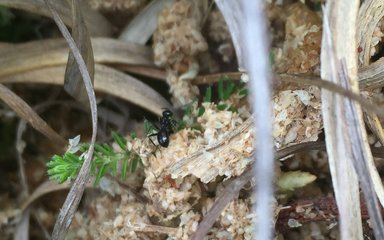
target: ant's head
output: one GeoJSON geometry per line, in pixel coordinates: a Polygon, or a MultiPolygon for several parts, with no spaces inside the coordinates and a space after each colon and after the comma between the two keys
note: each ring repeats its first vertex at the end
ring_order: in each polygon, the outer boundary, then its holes
{"type": "Polygon", "coordinates": [[[162,112],[163,117],[170,117],[174,114],[168,109],[164,108],[163,114],[162,112]]]}

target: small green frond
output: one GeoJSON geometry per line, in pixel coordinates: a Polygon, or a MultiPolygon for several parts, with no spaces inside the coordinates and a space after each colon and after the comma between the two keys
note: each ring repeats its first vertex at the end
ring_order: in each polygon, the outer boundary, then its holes
{"type": "Polygon", "coordinates": [[[238,95],[243,97],[248,96],[248,89],[245,87],[242,88],[238,90],[238,95]]]}
{"type": "Polygon", "coordinates": [[[122,150],[126,151],[127,149],[126,145],[127,143],[126,139],[122,137],[122,136],[117,133],[113,131],[112,133],[112,137],[114,140],[119,146],[122,150]]]}
{"type": "Polygon", "coordinates": [[[138,163],[140,162],[138,161],[142,161],[141,160],[139,156],[135,156],[131,161],[131,173],[134,173],[136,171],[138,163]]]}
{"type": "Polygon", "coordinates": [[[136,139],[137,137],[137,136],[136,132],[131,132],[130,136],[132,139],[136,139]]]}
{"type": "Polygon", "coordinates": [[[121,170],[121,179],[124,181],[125,180],[127,176],[128,162],[128,158],[124,158],[123,161],[123,166],[121,170]]]}
{"type": "Polygon", "coordinates": [[[232,81],[227,81],[227,86],[224,91],[223,95],[223,99],[221,100],[228,100],[231,95],[235,92],[235,85],[233,81],[231,80],[232,81]]]}
{"type": "Polygon", "coordinates": [[[206,90],[203,102],[211,102],[212,100],[212,88],[210,85],[206,90]]]}
{"type": "Polygon", "coordinates": [[[201,117],[204,113],[205,112],[205,108],[202,106],[198,108],[198,110],[197,117],[201,117]]]}
{"type": "Polygon", "coordinates": [[[228,106],[227,104],[219,104],[218,106],[217,104],[217,109],[220,111],[226,110],[228,106]]]}
{"type": "Polygon", "coordinates": [[[146,119],[144,119],[144,131],[146,135],[152,134],[155,130],[155,128],[151,122],[146,119]]]}

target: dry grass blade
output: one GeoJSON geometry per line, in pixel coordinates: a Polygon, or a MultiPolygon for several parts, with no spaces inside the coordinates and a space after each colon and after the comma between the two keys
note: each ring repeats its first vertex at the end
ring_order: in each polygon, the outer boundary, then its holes
{"type": "Polygon", "coordinates": [[[379,88],[384,86],[384,80],[383,82],[384,74],[384,58],[380,58],[380,59],[373,63],[367,66],[362,67],[359,72],[360,86],[365,89],[374,89],[379,88]]]}
{"type": "Polygon", "coordinates": [[[357,27],[357,45],[362,49],[359,52],[359,58],[360,62],[359,62],[362,66],[366,66],[370,63],[371,53],[371,47],[372,39],[374,36],[374,32],[377,27],[379,22],[384,15],[383,1],[379,0],[365,0],[361,5],[358,16],[357,27]]]}
{"type": "Polygon", "coordinates": [[[378,141],[382,144],[380,145],[384,145],[384,133],[380,120],[377,115],[378,114],[370,113],[365,113],[365,121],[368,126],[378,139],[378,141]]]}
{"type": "MultiPolygon", "coordinates": [[[[370,177],[362,174],[367,167],[367,159],[372,158],[367,142],[365,128],[361,110],[358,105],[345,98],[339,98],[332,93],[327,91],[322,91],[322,105],[328,157],[334,189],[340,215],[340,225],[341,239],[363,239],[362,229],[358,180],[357,171],[363,188],[366,200],[371,199],[377,199],[372,190],[369,194],[369,191],[372,188],[370,177]],[[371,188],[365,190],[365,187],[371,188]]],[[[356,18],[359,6],[358,1],[337,1],[333,2],[327,2],[327,6],[324,10],[323,25],[323,33],[321,59],[321,74],[323,79],[329,79],[335,83],[339,84],[358,93],[357,58],[356,53],[353,49],[357,49],[355,40],[356,30],[356,18]],[[345,68],[342,67],[338,59],[345,59],[345,68]],[[328,25],[329,21],[333,25],[328,25]]],[[[374,228],[374,232],[377,239],[381,239],[384,237],[379,229],[374,228]]],[[[373,224],[377,226],[377,221],[373,224]]]]}
{"type": "MultiPolygon", "coordinates": [[[[84,60],[87,67],[88,72],[92,80],[94,79],[94,70],[95,66],[93,53],[90,36],[84,20],[82,12],[80,8],[79,1],[72,0],[71,2],[73,19],[72,35],[77,46],[84,60]]],[[[88,107],[88,103],[86,90],[82,80],[81,74],[78,67],[73,55],[72,52],[69,52],[65,75],[64,80],[64,89],[73,97],[84,105],[88,107]]]]}
{"type": "MultiPolygon", "coordinates": [[[[93,36],[111,36],[113,32],[113,26],[99,13],[89,8],[87,4],[83,3],[82,8],[88,28],[91,32],[93,36]]],[[[52,17],[48,9],[47,9],[43,0],[0,0],[0,5],[2,5],[10,8],[14,8],[26,11],[48,17],[52,17]]],[[[67,26],[72,26],[72,16],[71,11],[66,2],[66,0],[56,0],[52,3],[55,9],[59,9],[59,14],[63,19],[67,26]]]]}
{"type": "MultiPolygon", "coordinates": [[[[62,190],[66,190],[70,188],[71,184],[68,182],[61,184],[59,184],[53,181],[45,181],[34,190],[32,194],[28,197],[26,201],[22,204],[21,209],[22,212],[29,208],[31,204],[41,197],[49,193],[62,190]]],[[[92,184],[88,184],[88,188],[92,186],[92,184]]]]}
{"type": "Polygon", "coordinates": [[[158,1],[153,1],[148,4],[140,13],[136,15],[134,19],[124,28],[119,37],[120,40],[128,42],[132,42],[144,45],[150,38],[155,30],[157,26],[157,22],[159,14],[166,5],[174,1],[175,0],[156,0],[158,1]]]}
{"type": "Polygon", "coordinates": [[[230,30],[231,37],[234,45],[237,58],[238,64],[240,68],[244,68],[244,57],[246,49],[243,48],[242,41],[243,33],[241,32],[243,27],[242,24],[243,14],[243,10],[241,9],[241,5],[239,1],[216,0],[215,1],[216,5],[220,10],[230,30]]]}
{"type": "Polygon", "coordinates": [[[165,81],[166,79],[166,72],[163,70],[158,68],[146,66],[131,65],[113,64],[113,67],[119,69],[119,70],[144,76],[152,78],[155,80],[160,80],[165,81]]]}
{"type": "Polygon", "coordinates": [[[91,142],[86,156],[82,166],[69,192],[57,219],[53,230],[52,237],[54,239],[64,239],[77,209],[83,194],[85,186],[89,179],[90,175],[90,169],[97,132],[97,108],[95,94],[93,90],[92,81],[80,52],[66,27],[58,14],[52,6],[50,0],[44,0],[51,13],[56,23],[67,42],[80,70],[89,99],[89,103],[91,111],[92,121],[92,133],[91,142]]]}
{"type": "MultiPolygon", "coordinates": [[[[95,71],[95,84],[94,86],[95,90],[109,94],[124,99],[158,115],[161,116],[164,107],[171,109],[172,107],[166,99],[157,92],[144,83],[126,74],[106,66],[96,64],[95,71]]],[[[65,70],[65,65],[33,70],[5,77],[0,77],[0,83],[42,83],[47,84],[62,85],[64,81],[63,77],[65,70]]]]}
{"type": "Polygon", "coordinates": [[[12,109],[23,119],[28,122],[31,126],[44,135],[57,145],[64,149],[67,144],[66,140],[64,139],[57,133],[51,128],[50,128],[48,124],[36,114],[31,107],[15,94],[6,87],[0,83],[0,99],[3,101],[12,109]]]}
{"type": "MultiPolygon", "coordinates": [[[[351,144],[351,148],[353,156],[353,160],[354,167],[359,176],[360,181],[366,202],[367,208],[372,222],[371,222],[376,239],[384,239],[384,226],[377,198],[376,197],[375,190],[371,178],[371,174],[369,170],[369,164],[367,159],[372,157],[369,147],[366,134],[360,132],[365,130],[364,126],[364,122],[361,117],[362,115],[361,109],[349,99],[345,99],[345,109],[344,109],[347,122],[346,124],[350,126],[357,126],[347,128],[349,133],[351,144]],[[360,119],[357,117],[360,116],[360,119]]],[[[349,86],[349,84],[345,74],[341,79],[345,85],[349,86]]],[[[344,69],[343,73],[346,74],[345,65],[341,64],[344,69]]]]}
{"type": "MultiPolygon", "coordinates": [[[[36,41],[20,44],[10,45],[13,47],[5,48],[7,47],[0,48],[0,55],[2,56],[0,59],[0,76],[4,76],[18,73],[33,69],[66,64],[68,56],[68,47],[64,40],[60,39],[51,39],[49,40],[44,40],[36,41]]],[[[135,44],[122,42],[117,40],[104,38],[94,38],[92,42],[94,53],[95,62],[98,63],[115,64],[113,63],[138,65],[153,66],[151,49],[147,47],[135,44]]]]}

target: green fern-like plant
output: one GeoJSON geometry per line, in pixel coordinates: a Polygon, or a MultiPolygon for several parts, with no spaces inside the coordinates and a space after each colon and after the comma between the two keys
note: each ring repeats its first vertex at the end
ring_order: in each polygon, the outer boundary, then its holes
{"type": "MultiPolygon", "coordinates": [[[[94,185],[98,185],[102,177],[109,173],[113,176],[118,176],[117,169],[118,163],[121,162],[122,166],[120,176],[123,181],[126,178],[128,171],[134,174],[139,164],[142,164],[140,157],[134,152],[127,149],[125,139],[117,133],[113,132],[112,137],[117,145],[120,147],[120,151],[116,151],[109,144],[95,144],[95,148],[91,165],[91,173],[95,178],[94,185]]],[[[79,146],[74,146],[71,144],[71,148],[61,156],[55,154],[47,164],[49,178],[58,182],[58,183],[62,183],[68,180],[73,180],[77,175],[83,163],[84,158],[89,148],[89,144],[78,144],[79,139],[75,140],[76,141],[71,140],[70,143],[76,142],[79,146]],[[77,153],[72,151],[76,149],[77,153]]]]}

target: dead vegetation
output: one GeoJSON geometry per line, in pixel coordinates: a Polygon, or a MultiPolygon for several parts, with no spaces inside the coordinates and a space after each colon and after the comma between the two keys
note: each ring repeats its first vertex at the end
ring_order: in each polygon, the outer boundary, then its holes
{"type": "MultiPolygon", "coordinates": [[[[359,239],[383,236],[381,215],[384,201],[384,190],[381,179],[384,137],[382,126],[383,48],[383,9],[380,1],[366,0],[359,6],[348,1],[267,1],[265,9],[270,37],[269,61],[272,72],[271,128],[274,156],[274,194],[269,206],[273,211],[273,219],[264,219],[251,210],[256,200],[253,190],[264,182],[257,182],[252,170],[255,165],[257,136],[254,131],[256,117],[252,110],[247,85],[251,81],[263,81],[267,79],[252,79],[245,70],[247,51],[236,24],[242,24],[236,8],[223,10],[222,1],[157,0],[153,1],[90,0],[79,3],[68,1],[1,1],[0,17],[9,14],[15,18],[35,16],[41,25],[47,22],[43,36],[17,42],[2,40],[0,47],[0,137],[2,141],[0,157],[0,231],[6,239],[50,238],[101,239],[222,239],[255,239],[254,224],[267,221],[275,231],[275,239],[359,239]],[[81,142],[90,142],[95,136],[97,126],[98,138],[91,162],[93,143],[71,163],[80,163],[65,183],[59,184],[47,178],[47,163],[54,154],[62,155],[66,151],[76,154],[80,145],[73,137],[81,133],[81,142]],[[172,110],[178,123],[172,132],[160,125],[155,132],[166,131],[169,147],[154,146],[147,136],[145,116],[157,124],[155,115],[161,116],[165,108],[172,110]],[[71,39],[67,35],[63,40],[52,20],[56,9],[59,17],[72,31],[75,48],[71,47],[71,39]],[[98,105],[97,113],[88,102],[92,95],[83,85],[84,74],[93,83],[98,105]],[[112,136],[111,129],[125,136],[123,140],[112,136]],[[50,11],[45,2],[51,3],[54,10],[50,11]],[[73,139],[67,151],[67,139],[73,139]],[[89,114],[94,116],[92,129],[89,114]],[[84,61],[79,63],[80,54],[84,61]]],[[[8,23],[0,19],[0,25],[13,24],[11,16],[8,23]]]]}

